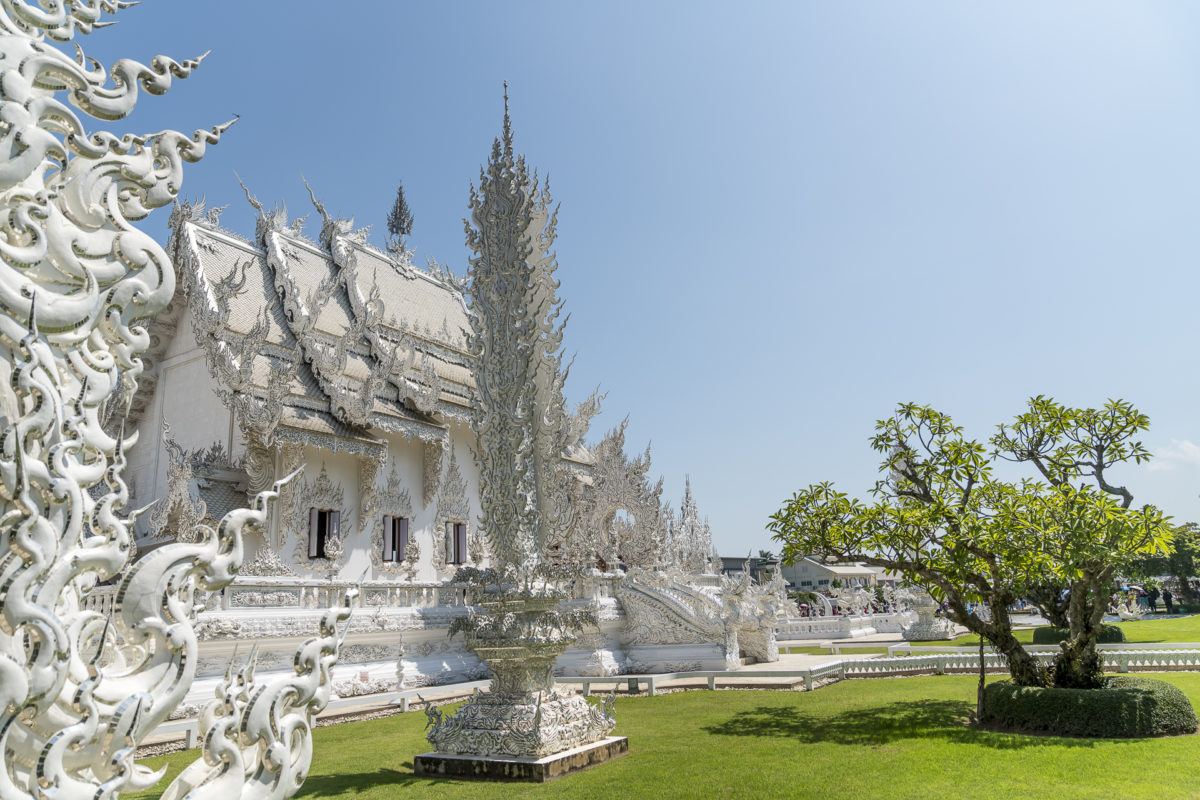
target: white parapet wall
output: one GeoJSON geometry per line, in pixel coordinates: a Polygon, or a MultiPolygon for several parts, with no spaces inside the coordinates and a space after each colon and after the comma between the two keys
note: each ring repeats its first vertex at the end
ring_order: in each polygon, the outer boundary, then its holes
{"type": "Polygon", "coordinates": [[[878,633],[896,633],[902,631],[905,626],[915,621],[916,615],[911,612],[896,612],[896,613],[861,615],[791,616],[780,619],[777,628],[777,639],[781,641],[817,639],[848,639],[874,635],[878,633]]]}
{"type": "MultiPolygon", "coordinates": [[[[595,676],[738,668],[746,656],[760,661],[778,657],[774,625],[784,619],[755,592],[723,595],[717,587],[657,579],[652,584],[620,573],[576,581],[571,604],[593,610],[598,624],[586,630],[557,660],[556,674],[595,676]]],[[[462,636],[448,636],[453,620],[469,613],[475,601],[469,585],[369,580],[363,581],[332,678],[335,694],[348,697],[485,679],[487,668],[466,646],[462,636]]],[[[196,598],[205,608],[195,623],[199,644],[196,682],[173,718],[193,716],[210,698],[231,664],[239,669],[253,652],[259,675],[288,671],[297,646],[316,634],[322,610],[351,586],[346,580],[290,576],[240,576],[225,590],[196,598]]],[[[834,617],[791,620],[780,627],[780,638],[798,638],[794,632],[802,627],[810,638],[849,638],[875,631],[855,618],[834,617]]],[[[99,586],[86,596],[85,607],[106,615],[114,605],[113,587],[99,586]]]]}

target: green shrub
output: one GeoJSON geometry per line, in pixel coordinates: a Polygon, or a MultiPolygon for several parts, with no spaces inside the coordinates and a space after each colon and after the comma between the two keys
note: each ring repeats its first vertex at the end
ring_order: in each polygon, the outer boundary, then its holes
{"type": "Polygon", "coordinates": [[[1073,736],[1104,737],[1136,737],[1187,734],[1196,732],[1197,720],[1193,707],[1181,690],[1163,681],[1131,676],[1109,676],[1103,689],[1068,689],[1015,686],[1006,680],[985,686],[983,721],[1008,729],[1073,736]]]}
{"type": "MultiPolygon", "coordinates": [[[[1067,639],[1069,635],[1069,629],[1049,626],[1051,627],[1041,627],[1034,629],[1032,641],[1035,645],[1057,644],[1067,639]]],[[[1104,644],[1121,643],[1126,641],[1125,633],[1119,626],[1106,624],[1102,626],[1101,632],[1098,638],[1098,644],[1104,644]]]]}

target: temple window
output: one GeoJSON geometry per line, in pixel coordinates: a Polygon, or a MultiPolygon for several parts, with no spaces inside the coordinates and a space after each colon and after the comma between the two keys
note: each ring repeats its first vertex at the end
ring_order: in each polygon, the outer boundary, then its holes
{"type": "Polygon", "coordinates": [[[409,536],[409,519],[404,517],[385,515],[383,519],[383,549],[382,558],[384,562],[400,562],[404,560],[404,552],[408,544],[409,536]]]}
{"type": "Polygon", "coordinates": [[[308,545],[308,557],[313,559],[326,558],[326,545],[329,540],[340,536],[340,512],[330,509],[320,509],[313,507],[310,511],[310,521],[308,545]]]}
{"type": "Polygon", "coordinates": [[[447,535],[450,553],[448,553],[450,564],[465,564],[467,551],[466,528],[465,523],[447,522],[447,535]]]}

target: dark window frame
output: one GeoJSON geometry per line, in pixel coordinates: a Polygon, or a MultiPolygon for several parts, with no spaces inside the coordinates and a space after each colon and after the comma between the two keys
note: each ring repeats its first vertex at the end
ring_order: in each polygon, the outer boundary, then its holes
{"type": "Polygon", "coordinates": [[[382,522],[383,533],[382,537],[383,545],[382,560],[386,563],[402,563],[404,559],[404,553],[408,545],[410,533],[410,522],[407,517],[384,515],[382,522]]]}
{"type": "Polygon", "coordinates": [[[326,559],[326,545],[330,538],[337,538],[340,534],[340,511],[332,509],[314,507],[310,507],[308,542],[308,558],[313,559],[326,559]]]}

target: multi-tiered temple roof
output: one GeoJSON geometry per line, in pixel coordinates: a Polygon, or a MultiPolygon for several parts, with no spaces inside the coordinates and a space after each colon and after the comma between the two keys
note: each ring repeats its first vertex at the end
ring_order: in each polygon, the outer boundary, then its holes
{"type": "MultiPolygon", "coordinates": [[[[190,309],[191,332],[204,351],[220,395],[235,410],[246,439],[268,445],[273,441],[301,441],[335,450],[367,454],[384,446],[378,435],[396,433],[430,443],[444,443],[448,420],[469,421],[474,385],[464,331],[468,326],[461,282],[433,263],[428,271],[413,266],[409,253],[387,254],[366,243],[366,230],[353,230],[352,222],[331,218],[317,202],[323,220],[317,242],[303,235],[299,222],[289,225],[284,211],[266,211],[251,198],[260,211],[255,242],[219,228],[217,214],[201,204],[179,206],[172,217],[171,254],[181,277],[176,312],[158,326],[176,325],[184,302],[190,309]]],[[[153,386],[145,380],[133,406],[139,411],[153,386]]],[[[158,330],[154,343],[164,347],[173,332],[158,330]]],[[[149,360],[162,355],[151,350],[149,360]]]]}

